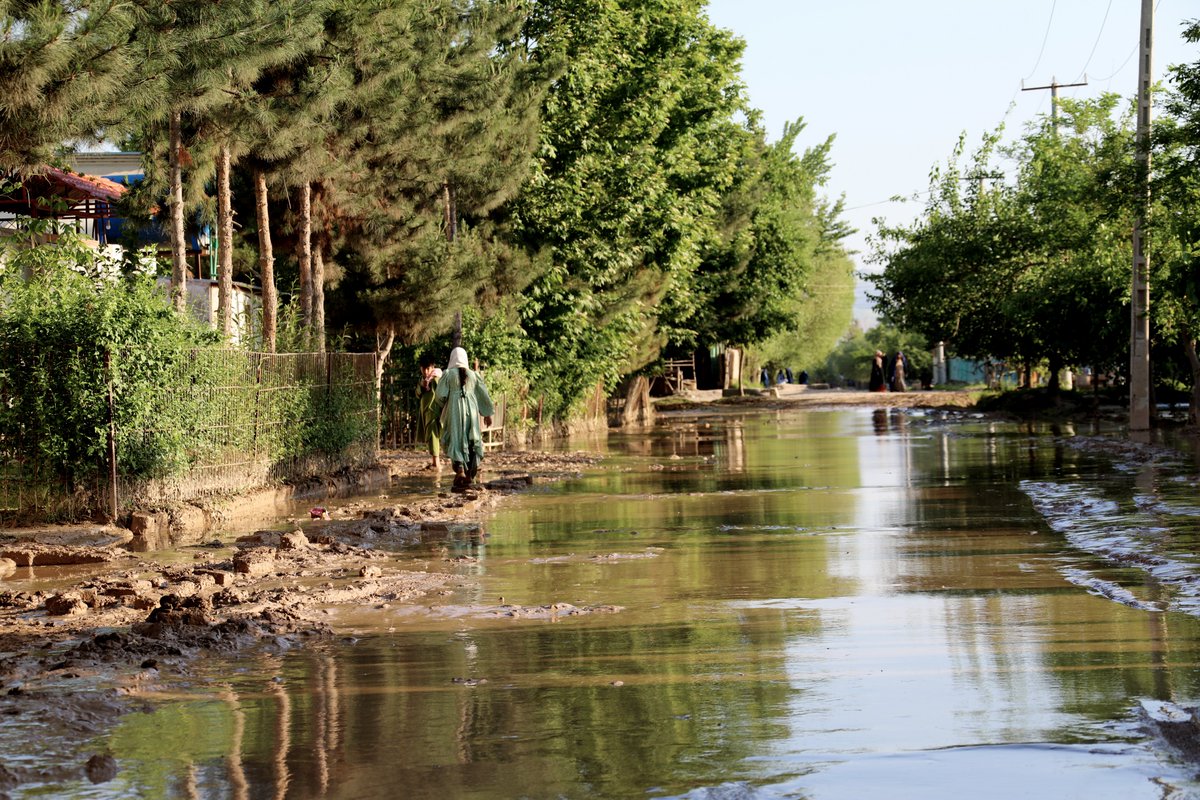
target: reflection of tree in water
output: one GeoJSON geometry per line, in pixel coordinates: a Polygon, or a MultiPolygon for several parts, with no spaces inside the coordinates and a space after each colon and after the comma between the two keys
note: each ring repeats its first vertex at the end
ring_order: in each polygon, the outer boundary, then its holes
{"type": "MultiPolygon", "coordinates": [[[[244,731],[229,738],[229,764],[239,763],[241,774],[264,784],[253,796],[320,797],[336,788],[337,796],[404,796],[437,788],[445,796],[487,790],[497,796],[579,796],[590,791],[611,796],[642,792],[649,785],[684,787],[736,778],[736,765],[760,753],[760,743],[778,735],[794,696],[784,676],[783,641],[812,631],[813,619],[773,611],[747,610],[718,619],[630,628],[567,623],[465,632],[372,638],[319,657],[299,653],[286,660],[287,683],[267,690],[259,713],[243,714],[244,731]]],[[[228,789],[239,791],[231,768],[228,789]]]]}

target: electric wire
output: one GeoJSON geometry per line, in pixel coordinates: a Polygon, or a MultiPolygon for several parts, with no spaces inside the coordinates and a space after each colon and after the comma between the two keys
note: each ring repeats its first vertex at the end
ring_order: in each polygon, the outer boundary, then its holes
{"type": "Polygon", "coordinates": [[[1054,0],[1044,35],[1040,51],[1034,66],[1024,80],[1030,79],[1036,71],[1041,61],[1044,54],[1046,45],[1051,28],[1056,7],[1057,0],[1054,0]]]}
{"type": "MultiPolygon", "coordinates": [[[[1099,82],[1107,81],[1113,78],[1123,70],[1139,49],[1140,43],[1134,46],[1119,67],[1110,74],[1096,79],[1099,82]]],[[[1161,4],[1162,0],[1159,0],[1155,5],[1155,13],[1157,14],[1158,9],[1161,4]]]]}
{"type": "Polygon", "coordinates": [[[1112,0],[1109,0],[1099,31],[1088,58],[1075,81],[1078,82],[1086,76],[1086,71],[1092,60],[1099,44],[1108,19],[1112,6],[1112,0]]]}

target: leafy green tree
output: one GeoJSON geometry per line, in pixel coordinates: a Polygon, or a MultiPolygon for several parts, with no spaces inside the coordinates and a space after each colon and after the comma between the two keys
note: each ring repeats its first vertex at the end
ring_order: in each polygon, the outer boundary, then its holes
{"type": "MultiPolygon", "coordinates": [[[[700,301],[689,311],[690,331],[682,324],[675,325],[676,342],[690,345],[720,343],[743,345],[761,343],[777,333],[797,332],[808,307],[820,305],[841,319],[837,332],[824,344],[831,347],[848,325],[854,276],[838,241],[849,232],[837,219],[841,206],[826,206],[816,194],[829,172],[828,154],[833,137],[798,157],[794,152],[796,139],[805,126],[800,121],[787,125],[779,141],[766,145],[761,129],[748,131],[748,145],[735,184],[724,198],[724,223],[718,239],[707,249],[694,281],[693,293],[700,301]],[[844,290],[848,284],[851,294],[840,294],[840,302],[829,305],[825,287],[810,287],[819,260],[825,268],[820,280],[844,290]]],[[[806,316],[811,322],[822,315],[810,311],[806,316]]]]}
{"type": "Polygon", "coordinates": [[[876,309],[890,322],[920,332],[932,341],[946,341],[959,356],[1011,360],[1028,365],[1048,362],[1053,388],[1063,366],[1089,364],[1103,369],[1121,362],[1127,334],[1130,207],[1119,188],[1132,163],[1132,133],[1128,118],[1116,115],[1117,96],[1108,94],[1096,100],[1060,101],[1059,117],[1031,125],[1017,143],[999,153],[1015,164],[1015,184],[991,185],[999,133],[989,135],[967,171],[958,168],[961,144],[946,170],[935,174],[931,199],[922,218],[910,226],[881,226],[872,258],[886,268],[874,278],[876,309]]]}
{"type": "Polygon", "coordinates": [[[531,177],[511,211],[515,231],[526,248],[546,251],[550,267],[525,292],[520,322],[531,338],[533,380],[557,400],[551,412],[559,417],[601,382],[613,386],[620,375],[650,362],[666,339],[657,309],[665,297],[678,309],[696,308],[691,282],[704,244],[714,233],[724,193],[732,184],[743,139],[732,119],[747,107],[737,71],[743,43],[706,21],[701,0],[537,0],[525,34],[539,63],[559,72],[544,102],[540,147],[531,177]]]}
{"type": "MultiPolygon", "coordinates": [[[[1185,356],[1190,387],[1189,424],[1200,424],[1200,282],[1200,177],[1195,169],[1200,154],[1200,60],[1172,67],[1172,89],[1167,95],[1165,106],[1166,114],[1156,128],[1154,157],[1155,171],[1151,192],[1156,204],[1151,209],[1150,241],[1154,244],[1151,259],[1155,331],[1167,344],[1180,347],[1185,356]]],[[[1184,36],[1189,43],[1200,43],[1200,21],[1185,29],[1184,36]]]]}
{"type": "Polygon", "coordinates": [[[496,235],[487,214],[514,195],[528,171],[538,132],[537,114],[545,82],[543,69],[532,63],[520,32],[526,16],[519,3],[443,0],[439,3],[378,6],[373,3],[343,4],[326,25],[327,35],[359,64],[346,106],[339,111],[340,128],[330,147],[345,170],[321,180],[322,194],[341,272],[333,308],[336,321],[374,337],[381,367],[397,338],[410,344],[447,327],[455,312],[510,281],[515,292],[531,261],[496,235]]]}
{"type": "MultiPolygon", "coordinates": [[[[185,150],[185,133],[192,132],[194,144],[213,146],[212,164],[228,164],[232,157],[228,151],[235,137],[221,123],[222,111],[227,109],[239,90],[252,84],[266,67],[295,57],[309,42],[308,37],[298,33],[293,4],[258,0],[240,0],[234,3],[149,4],[135,31],[134,45],[140,62],[136,78],[144,90],[133,95],[134,119],[141,122],[149,139],[166,131],[167,189],[172,253],[172,292],[176,308],[183,310],[186,283],[184,174],[185,162],[193,162],[195,153],[185,150]]],[[[220,214],[228,243],[232,242],[229,204],[223,197],[220,214]]],[[[198,183],[206,183],[213,173],[201,170],[198,183]]],[[[228,181],[219,181],[225,193],[228,181]]]]}

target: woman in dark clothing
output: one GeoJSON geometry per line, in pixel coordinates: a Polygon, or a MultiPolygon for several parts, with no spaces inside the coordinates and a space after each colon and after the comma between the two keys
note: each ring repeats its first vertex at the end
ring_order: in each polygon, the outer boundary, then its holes
{"type": "Polygon", "coordinates": [[[887,392],[887,383],[885,375],[884,356],[882,351],[877,350],[872,361],[869,384],[869,390],[873,392],[887,392]]]}

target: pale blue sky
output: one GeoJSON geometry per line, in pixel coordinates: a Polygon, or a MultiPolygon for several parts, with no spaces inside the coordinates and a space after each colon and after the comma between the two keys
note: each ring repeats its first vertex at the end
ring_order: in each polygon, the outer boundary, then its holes
{"type": "MultiPolygon", "coordinates": [[[[1050,91],[1021,91],[1022,78],[1027,86],[1078,82],[1086,71],[1089,86],[1060,89],[1060,97],[1091,97],[1110,90],[1132,98],[1137,79],[1136,49],[1141,0],[966,0],[709,0],[709,19],[746,40],[743,75],[752,105],[763,111],[768,132],[775,139],[787,121],[803,116],[808,126],[799,143],[804,148],[836,134],[831,157],[835,165],[827,191],[830,196],[846,195],[847,218],[859,231],[850,245],[865,252],[865,236],[874,230],[873,216],[901,223],[917,216],[922,201],[888,202],[892,195],[908,196],[927,190],[930,167],[947,160],[961,132],[966,132],[969,153],[986,133],[1003,121],[1010,136],[1031,119],[1050,111],[1050,91]]],[[[1192,0],[1158,0],[1155,22],[1155,80],[1165,80],[1167,65],[1200,60],[1200,47],[1184,44],[1179,34],[1184,20],[1200,18],[1200,4],[1192,0]]],[[[855,316],[871,321],[861,288],[855,316]]]]}

